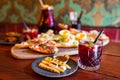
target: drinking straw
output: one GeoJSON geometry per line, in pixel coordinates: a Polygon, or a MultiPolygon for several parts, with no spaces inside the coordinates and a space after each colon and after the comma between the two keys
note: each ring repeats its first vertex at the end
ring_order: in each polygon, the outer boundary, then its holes
{"type": "Polygon", "coordinates": [[[93,43],[95,44],[101,35],[104,31],[104,29],[102,29],[93,43]]]}
{"type": "Polygon", "coordinates": [[[28,30],[29,30],[29,28],[23,20],[22,23],[23,24],[25,29],[28,30]]]}
{"type": "Polygon", "coordinates": [[[43,8],[44,5],[42,0],[39,0],[39,2],[43,8]]]}
{"type": "Polygon", "coordinates": [[[82,11],[79,16],[77,20],[78,21],[81,19],[83,12],[84,11],[82,11]]]}

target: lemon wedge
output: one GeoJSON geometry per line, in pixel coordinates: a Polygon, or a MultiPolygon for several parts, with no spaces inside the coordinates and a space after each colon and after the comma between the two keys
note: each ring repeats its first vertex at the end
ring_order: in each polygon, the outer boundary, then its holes
{"type": "Polygon", "coordinates": [[[62,30],[58,33],[62,36],[67,37],[70,33],[70,31],[68,30],[62,30]]]}
{"type": "Polygon", "coordinates": [[[85,33],[80,33],[76,34],[76,40],[82,40],[86,38],[87,38],[87,34],[85,33]]]}

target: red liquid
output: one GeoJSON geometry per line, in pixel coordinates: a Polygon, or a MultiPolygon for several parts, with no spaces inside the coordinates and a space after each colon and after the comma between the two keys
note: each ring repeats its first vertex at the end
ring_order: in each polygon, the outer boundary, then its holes
{"type": "Polygon", "coordinates": [[[26,30],[23,31],[23,32],[25,36],[25,40],[30,39],[36,38],[38,35],[38,30],[36,29],[32,29],[28,31],[26,30]]]}
{"type": "Polygon", "coordinates": [[[40,21],[39,30],[39,32],[45,32],[49,29],[51,29],[55,31],[55,27],[56,27],[54,16],[53,12],[53,8],[48,9],[50,8],[45,8],[47,9],[42,9],[42,13],[40,21]]]}
{"type": "Polygon", "coordinates": [[[94,45],[91,47],[92,46],[87,46],[84,44],[90,44],[88,42],[85,42],[81,44],[80,42],[79,47],[79,63],[84,66],[89,67],[87,66],[92,67],[94,67],[100,64],[102,51],[102,45],[94,45]]]}

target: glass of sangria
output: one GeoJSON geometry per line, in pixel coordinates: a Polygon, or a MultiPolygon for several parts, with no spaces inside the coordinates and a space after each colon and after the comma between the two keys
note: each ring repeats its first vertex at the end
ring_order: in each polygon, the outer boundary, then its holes
{"type": "Polygon", "coordinates": [[[29,29],[23,29],[23,33],[25,37],[25,40],[29,40],[35,38],[37,38],[38,34],[38,29],[36,28],[31,28],[29,29]]]}
{"type": "Polygon", "coordinates": [[[103,45],[102,42],[103,41],[98,41],[94,44],[93,42],[87,41],[80,41],[79,43],[78,50],[79,56],[78,61],[78,65],[81,69],[91,71],[95,71],[99,69],[100,67],[101,58],[103,45]]]}

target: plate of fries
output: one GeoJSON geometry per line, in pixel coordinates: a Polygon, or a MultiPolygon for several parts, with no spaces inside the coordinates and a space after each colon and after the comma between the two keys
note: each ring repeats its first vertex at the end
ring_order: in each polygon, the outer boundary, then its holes
{"type": "Polygon", "coordinates": [[[32,64],[32,68],[34,72],[40,75],[47,77],[56,78],[65,77],[71,75],[76,72],[78,68],[78,64],[73,60],[69,58],[70,59],[66,62],[68,63],[65,63],[55,58],[53,57],[55,56],[44,56],[46,57],[42,57],[35,60],[32,64]]]}

